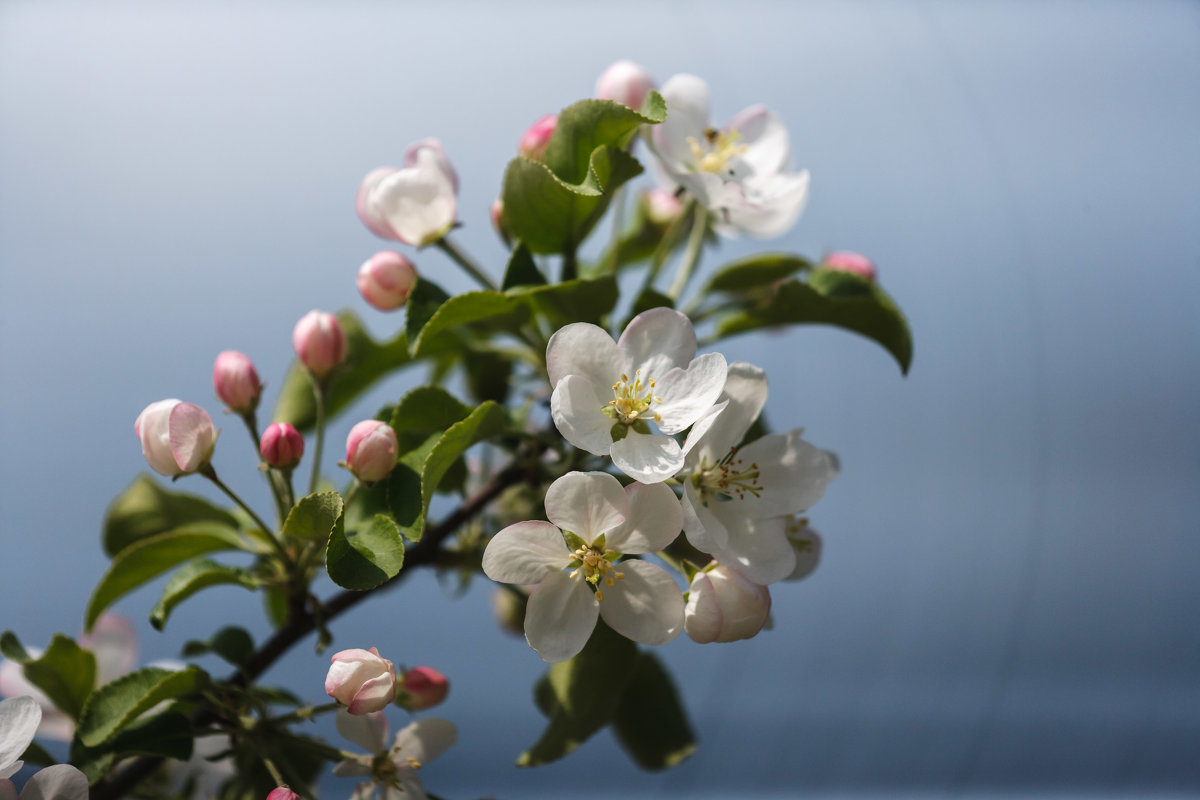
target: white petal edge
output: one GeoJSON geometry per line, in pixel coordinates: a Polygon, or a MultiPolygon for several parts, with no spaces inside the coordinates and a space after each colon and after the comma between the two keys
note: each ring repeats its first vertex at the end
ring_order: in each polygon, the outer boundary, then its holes
{"type": "Polygon", "coordinates": [[[549,576],[539,584],[530,597],[526,611],[525,624],[526,641],[545,662],[554,663],[567,660],[581,651],[594,629],[599,610],[599,603],[581,578],[572,579],[564,571],[549,576]]]}
{"type": "Polygon", "coordinates": [[[758,520],[744,518],[740,520],[725,520],[729,535],[727,547],[718,549],[713,555],[723,564],[735,569],[753,583],[762,586],[773,584],[788,577],[795,568],[796,554],[786,535],[787,518],[777,518],[758,520]]]}
{"type": "Polygon", "coordinates": [[[608,533],[606,537],[607,549],[622,553],[639,554],[658,552],[674,541],[682,529],[683,514],[679,499],[671,488],[662,483],[649,485],[635,482],[624,489],[629,505],[629,512],[625,523],[608,533]]]}
{"type": "Polygon", "coordinates": [[[620,350],[609,334],[600,327],[587,323],[572,323],[561,328],[550,337],[546,352],[548,377],[553,388],[568,375],[573,374],[585,377],[597,387],[607,387],[618,380],[622,369],[622,358],[620,350]]]}
{"type": "Polygon", "coordinates": [[[89,787],[87,779],[81,771],[70,765],[60,764],[47,767],[34,774],[24,786],[21,795],[21,800],[87,800],[89,796],[89,787]]]}
{"type": "Polygon", "coordinates": [[[571,560],[571,554],[559,529],[549,522],[537,521],[524,521],[506,527],[494,536],[485,549],[482,560],[483,571],[491,579],[498,582],[522,585],[539,583],[549,575],[562,570],[571,560]]]}
{"type": "Polygon", "coordinates": [[[728,366],[727,375],[721,397],[727,404],[726,409],[711,425],[704,443],[698,455],[707,456],[712,460],[722,457],[734,446],[738,445],[759,415],[765,404],[768,394],[768,383],[764,370],[746,362],[734,362],[728,366]]]}
{"type": "Polygon", "coordinates": [[[717,401],[724,387],[727,376],[727,366],[724,356],[719,353],[709,353],[696,357],[685,370],[671,370],[658,382],[657,393],[662,399],[662,403],[652,407],[660,416],[658,424],[660,430],[668,434],[679,433],[702,417],[717,401]]]}
{"type": "Polygon", "coordinates": [[[458,730],[454,723],[440,718],[424,718],[414,722],[397,732],[392,750],[393,758],[407,767],[407,759],[412,758],[424,765],[437,758],[457,741],[458,730]]]}
{"type": "Polygon", "coordinates": [[[709,554],[728,545],[728,533],[724,525],[701,501],[699,493],[689,480],[685,480],[682,500],[683,520],[683,528],[689,542],[698,549],[709,554]]]}
{"type": "Polygon", "coordinates": [[[551,398],[551,417],[558,431],[574,446],[600,456],[608,455],[612,442],[611,429],[615,421],[602,412],[609,401],[599,394],[600,388],[583,376],[569,374],[555,385],[551,398]]]}
{"type": "Polygon", "coordinates": [[[634,641],[649,645],[662,645],[676,638],[683,629],[684,617],[684,604],[681,591],[670,575],[658,566],[639,560],[619,562],[615,568],[625,576],[612,587],[604,587],[604,599],[599,605],[600,615],[613,630],[634,641]]]}
{"type": "Polygon", "coordinates": [[[837,474],[829,454],[802,439],[802,429],[794,429],[785,433],[765,436],[739,450],[738,457],[747,464],[754,463],[759,466],[759,482],[763,489],[759,498],[748,495],[739,503],[744,506],[746,515],[756,518],[779,516],[809,508],[822,498],[829,483],[837,474]]]}
{"type": "Polygon", "coordinates": [[[694,576],[689,588],[689,596],[685,609],[685,630],[689,638],[701,644],[714,643],[721,632],[722,616],[715,589],[707,573],[701,572],[694,576]]]}
{"type": "Polygon", "coordinates": [[[34,737],[42,717],[42,710],[36,700],[28,696],[8,698],[0,703],[0,778],[7,778],[20,769],[21,763],[20,758],[34,737]]]}
{"type": "Polygon", "coordinates": [[[657,307],[643,312],[634,317],[625,328],[617,342],[622,359],[622,368],[631,380],[638,370],[644,382],[652,379],[659,381],[672,369],[686,367],[694,358],[697,345],[694,329],[688,317],[680,312],[664,307],[657,307]]]}
{"type": "Polygon", "coordinates": [[[679,472],[684,462],[682,452],[677,442],[672,438],[663,434],[642,434],[631,431],[625,438],[612,444],[610,454],[615,465],[627,475],[642,483],[649,484],[662,482],[679,472]]]}
{"type": "Polygon", "coordinates": [[[386,717],[382,711],[353,716],[344,708],[339,708],[336,717],[336,728],[341,736],[372,754],[381,752],[385,749],[388,726],[386,717]]]}
{"type": "Polygon", "coordinates": [[[547,489],[545,497],[545,508],[548,519],[560,528],[577,534],[589,544],[602,533],[620,526],[628,517],[629,501],[619,481],[611,474],[600,472],[570,472],[555,480],[547,489]]]}

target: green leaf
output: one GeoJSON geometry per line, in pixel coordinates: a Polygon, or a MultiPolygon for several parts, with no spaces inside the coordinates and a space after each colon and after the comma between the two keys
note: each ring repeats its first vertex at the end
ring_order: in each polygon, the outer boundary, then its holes
{"type": "Polygon", "coordinates": [[[476,402],[492,401],[502,404],[506,403],[510,392],[514,363],[510,358],[494,350],[482,347],[470,347],[463,352],[463,365],[466,381],[472,397],[476,402]]]}
{"type": "Polygon", "coordinates": [[[21,756],[21,761],[30,764],[41,766],[50,766],[59,763],[51,754],[35,741],[31,741],[21,756]]]}
{"type": "Polygon", "coordinates": [[[618,740],[639,766],[648,770],[661,770],[674,767],[693,753],[696,748],[696,740],[672,680],[658,659],[648,652],[641,652],[616,710],[614,728],[618,740]]]}
{"type": "Polygon", "coordinates": [[[438,285],[426,277],[419,277],[413,286],[408,297],[405,308],[405,333],[409,342],[416,342],[421,331],[441,307],[451,296],[438,285]]]}
{"type": "Polygon", "coordinates": [[[667,111],[665,102],[657,92],[650,92],[640,112],[610,100],[587,99],[577,102],[559,112],[552,136],[547,144],[542,160],[549,169],[565,181],[578,184],[586,180],[590,161],[596,149],[605,146],[626,147],[642,124],[658,124],[666,119],[667,111]]]}
{"type": "Polygon", "coordinates": [[[245,629],[234,626],[228,626],[222,628],[207,640],[191,640],[185,643],[182,653],[185,657],[193,657],[210,653],[215,654],[234,666],[243,667],[248,663],[254,652],[254,640],[245,629]]]}
{"type": "Polygon", "coordinates": [[[175,607],[184,600],[205,588],[217,585],[237,585],[247,589],[254,589],[258,584],[247,570],[240,568],[224,565],[206,558],[198,558],[185,564],[169,579],[158,602],[150,613],[149,621],[156,630],[162,630],[168,617],[175,607]]]}
{"type": "Polygon", "coordinates": [[[785,283],[765,302],[725,317],[718,322],[717,336],[727,336],[768,327],[795,324],[829,324],[858,333],[877,342],[895,358],[904,373],[908,371],[912,356],[911,334],[904,316],[888,295],[874,283],[852,273],[838,270],[816,269],[810,274],[808,283],[795,280],[785,283]]]}
{"type": "Polygon", "coordinates": [[[712,275],[701,294],[705,294],[716,291],[735,293],[741,293],[757,288],[768,287],[772,284],[801,272],[812,269],[812,263],[802,257],[789,254],[775,253],[768,253],[753,256],[736,261],[720,268],[712,275]]]}
{"type": "Polygon", "coordinates": [[[522,243],[518,241],[511,254],[505,272],[501,287],[505,291],[520,286],[542,286],[547,284],[546,278],[538,268],[531,255],[528,248],[522,243]]]}
{"type": "Polygon", "coordinates": [[[38,658],[34,658],[26,651],[12,631],[6,631],[0,638],[0,652],[7,658],[21,664],[26,679],[44,692],[54,705],[73,719],[77,719],[88,696],[94,688],[96,669],[95,657],[91,652],[83,648],[74,640],[61,634],[56,634],[50,644],[38,658]]]}
{"type": "Polygon", "coordinates": [[[426,355],[426,345],[442,332],[460,326],[483,321],[509,331],[514,331],[527,320],[528,312],[522,304],[502,293],[493,291],[474,291],[448,298],[434,312],[415,337],[410,336],[410,350],[415,355],[426,355]]]}
{"type": "Polygon", "coordinates": [[[136,541],[191,523],[212,522],[232,528],[239,527],[234,515],[198,496],[168,491],[153,476],[142,474],[110,504],[105,516],[102,538],[105,551],[110,557],[136,541]]]}
{"type": "Polygon", "coordinates": [[[85,614],[85,629],[89,631],[101,613],[120,597],[175,566],[201,555],[222,550],[245,549],[242,539],[235,530],[219,523],[203,522],[184,526],[136,541],[119,552],[93,592],[85,614]]]}
{"type": "Polygon", "coordinates": [[[367,527],[346,535],[340,519],[330,536],[326,554],[327,571],[333,581],[344,588],[359,591],[372,589],[398,574],[403,564],[404,556],[404,545],[397,523],[387,515],[377,514],[367,527]]]}
{"type": "Polygon", "coordinates": [[[327,491],[312,494],[300,499],[289,513],[284,523],[282,531],[285,537],[323,541],[328,537],[336,522],[343,512],[343,497],[335,491],[327,491]]]}
{"type": "Polygon", "coordinates": [[[161,702],[189,695],[207,684],[209,678],[205,672],[194,666],[181,671],[172,671],[160,668],[145,668],[129,674],[96,689],[89,697],[83,708],[77,731],[78,738],[88,747],[95,747],[109,740],[143,713],[161,702]]]}
{"type": "MultiPolygon", "coordinates": [[[[368,334],[355,314],[345,310],[338,313],[337,317],[347,338],[347,359],[334,375],[329,388],[326,411],[327,418],[332,418],[382,377],[414,362],[409,354],[408,339],[404,333],[386,342],[378,342],[368,334]]],[[[294,362],[283,384],[274,413],[273,421],[288,422],[301,431],[307,431],[315,425],[316,407],[312,384],[307,372],[299,362],[294,362]]]]}
{"type": "Polygon", "coordinates": [[[116,761],[127,757],[144,755],[186,760],[193,756],[194,736],[190,722],[186,716],[177,712],[166,712],[122,731],[111,740],[94,747],[87,747],[77,740],[72,743],[70,756],[72,764],[81,770],[91,783],[95,783],[109,771],[116,761]]]}
{"type": "Polygon", "coordinates": [[[645,311],[659,307],[674,308],[674,302],[672,298],[651,288],[646,288],[639,293],[630,312],[628,319],[623,327],[626,327],[632,318],[645,311]]]}
{"type": "Polygon", "coordinates": [[[547,319],[555,329],[575,321],[596,323],[615,306],[619,296],[617,281],[613,275],[590,279],[576,279],[540,287],[516,287],[508,292],[512,296],[525,298],[537,312],[547,319]]]}
{"type": "Polygon", "coordinates": [[[409,391],[394,408],[390,420],[390,425],[396,433],[400,444],[400,453],[404,454],[425,442],[431,432],[441,433],[455,423],[466,417],[472,408],[464,404],[447,391],[437,386],[422,386],[409,391]]]}
{"type": "Polygon", "coordinates": [[[583,650],[572,659],[552,665],[546,675],[535,688],[535,703],[550,718],[547,727],[538,741],[518,758],[517,765],[524,767],[539,766],[563,758],[611,721],[617,711],[618,701],[630,679],[637,661],[638,651],[632,642],[614,632],[601,619],[583,650]]]}

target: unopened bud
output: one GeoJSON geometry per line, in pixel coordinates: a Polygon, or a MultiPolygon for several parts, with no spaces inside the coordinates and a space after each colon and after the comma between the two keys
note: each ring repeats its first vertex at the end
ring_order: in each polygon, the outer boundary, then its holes
{"type": "Polygon", "coordinates": [[[820,265],[825,268],[855,273],[868,280],[876,281],[876,270],[874,264],[864,255],[849,251],[832,252],[824,258],[820,265]]]}
{"type": "Polygon", "coordinates": [[[304,451],[304,440],[301,434],[291,425],[287,423],[271,423],[262,434],[260,445],[260,453],[264,461],[271,466],[280,469],[292,469],[299,463],[304,451]]]}
{"type": "Polygon", "coordinates": [[[697,643],[729,642],[753,637],[761,630],[766,621],[771,605],[771,598],[767,588],[751,582],[735,570],[723,565],[719,565],[713,569],[697,573],[693,578],[689,590],[689,597],[685,610],[685,632],[697,643]]]}
{"type": "Polygon", "coordinates": [[[217,395],[232,412],[246,415],[257,407],[261,395],[262,385],[253,363],[244,353],[228,350],[219,354],[215,361],[213,371],[213,383],[217,395]]]}
{"type": "Polygon", "coordinates": [[[655,88],[654,81],[642,67],[628,60],[621,60],[612,64],[602,73],[597,82],[595,92],[596,98],[613,100],[636,110],[640,109],[643,102],[649,91],[655,88]]]}
{"type": "Polygon", "coordinates": [[[173,477],[196,472],[210,460],[218,433],[209,414],[198,406],[175,399],[168,399],[151,404],[144,409],[135,421],[135,432],[139,439],[145,458],[152,469],[164,476],[173,477]]]}
{"type": "Polygon", "coordinates": [[[266,800],[301,800],[301,796],[286,786],[280,786],[269,793],[266,800]]]}
{"type": "Polygon", "coordinates": [[[389,311],[403,307],[417,278],[417,273],[411,261],[402,254],[392,251],[380,251],[362,264],[357,275],[357,287],[364,299],[375,308],[382,311],[389,311]]]}
{"type": "Polygon", "coordinates": [[[644,212],[647,219],[659,226],[665,226],[676,220],[683,211],[683,204],[674,193],[660,187],[654,187],[643,192],[642,197],[644,212]]]}
{"type": "Polygon", "coordinates": [[[320,378],[325,376],[345,360],[347,345],[346,336],[336,318],[330,313],[313,310],[303,317],[296,325],[293,332],[293,346],[300,361],[315,375],[320,378]]]}
{"type": "Polygon", "coordinates": [[[386,423],[375,420],[366,420],[356,424],[351,430],[347,439],[345,465],[357,478],[365,483],[373,483],[385,477],[395,465],[398,452],[398,441],[394,430],[386,423]]]}
{"type": "Polygon", "coordinates": [[[397,699],[400,705],[411,711],[430,708],[443,702],[448,693],[449,688],[448,679],[440,672],[430,667],[419,666],[409,669],[404,673],[397,699]]]}
{"type": "Polygon", "coordinates": [[[345,706],[350,714],[359,715],[380,711],[388,706],[394,698],[396,685],[395,669],[392,662],[381,657],[377,649],[373,647],[369,650],[355,649],[343,650],[333,655],[325,683],[326,693],[345,706]]]}
{"type": "Polygon", "coordinates": [[[556,126],[557,114],[547,114],[536,121],[529,127],[520,140],[518,147],[519,155],[536,160],[540,160],[544,153],[556,126]]]}

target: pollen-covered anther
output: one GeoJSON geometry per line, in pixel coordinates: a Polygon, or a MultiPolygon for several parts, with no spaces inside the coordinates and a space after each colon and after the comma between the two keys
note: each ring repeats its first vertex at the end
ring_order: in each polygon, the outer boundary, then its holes
{"type": "Polygon", "coordinates": [[[419,769],[422,767],[422,763],[418,760],[412,757],[406,757],[406,760],[413,769],[419,769]]]}
{"type": "Polygon", "coordinates": [[[747,146],[741,142],[742,136],[735,128],[724,132],[709,128],[704,132],[705,142],[709,147],[707,151],[696,137],[688,137],[686,141],[699,171],[717,173],[727,171],[728,162],[747,152],[747,146]]]}

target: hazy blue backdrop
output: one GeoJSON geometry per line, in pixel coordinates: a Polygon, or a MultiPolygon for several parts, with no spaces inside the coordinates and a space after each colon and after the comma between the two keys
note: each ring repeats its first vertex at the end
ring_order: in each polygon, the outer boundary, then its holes
{"type": "MultiPolygon", "coordinates": [[[[615,58],[636,59],[660,80],[687,70],[710,81],[718,121],[761,101],[789,122],[797,161],[813,173],[811,205],[793,232],[765,246],[811,255],[842,248],[868,253],[913,324],[916,362],[905,380],[882,349],[846,333],[816,328],[734,340],[725,354],[761,364],[771,377],[770,419],[840,453],[845,471],[811,515],[826,541],[825,562],[809,581],[773,587],[775,629],[743,644],[698,646],[684,638],[664,648],[701,738],[701,750],[675,772],[639,774],[604,733],[562,764],[527,772],[511,764],[542,726],[528,691],[544,667],[530,649],[493,626],[486,580],[458,598],[427,575],[362,605],[337,627],[338,646],[376,646],[401,663],[431,663],[451,675],[454,690],[441,712],[460,724],[460,745],[426,771],[430,789],[446,797],[682,796],[1049,793],[1200,794],[1200,82],[1200,6],[1187,2],[442,4],[366,3],[9,3],[0,4],[0,516],[5,565],[0,583],[0,624],[34,645],[78,628],[89,592],[106,566],[97,538],[105,505],[145,467],[131,424],[146,403],[177,396],[219,411],[209,380],[214,355],[230,347],[249,353],[268,383],[267,409],[290,359],[290,327],[309,308],[354,308],[382,335],[401,323],[366,306],[353,288],[357,265],[383,246],[355,218],[353,192],[368,169],[398,162],[409,141],[438,136],[462,175],[459,242],[497,274],[505,256],[486,215],[521,132],[537,117],[590,94],[597,74],[615,58]]],[[[213,591],[183,607],[159,635],[144,621],[162,581],[117,605],[139,625],[144,660],[168,657],[234,616],[260,637],[268,630],[256,600],[240,590],[213,591]]],[[[237,420],[225,418],[215,466],[265,510],[267,494],[237,420]]],[[[267,676],[317,702],[327,661],[306,641],[267,676]]],[[[350,425],[411,386],[411,376],[390,381],[332,426],[330,469],[350,425]]],[[[416,254],[417,267],[456,291],[470,285],[438,252],[416,254]]],[[[705,260],[709,267],[763,245],[730,241],[705,260]]],[[[324,795],[347,796],[350,783],[332,781],[324,795]]],[[[194,477],[180,487],[209,493],[194,477]]]]}

